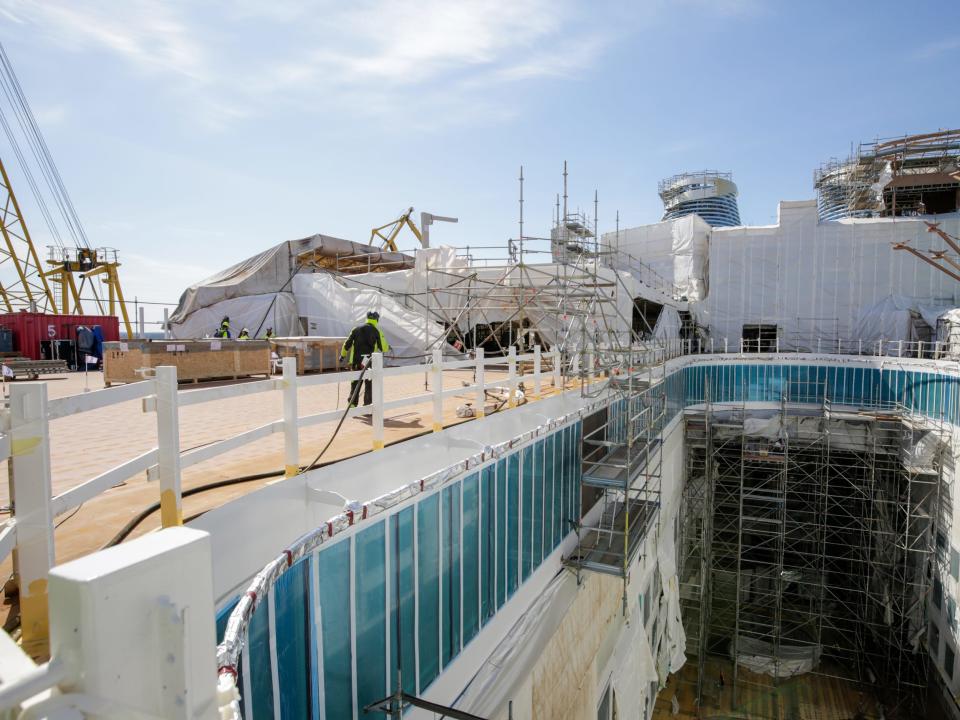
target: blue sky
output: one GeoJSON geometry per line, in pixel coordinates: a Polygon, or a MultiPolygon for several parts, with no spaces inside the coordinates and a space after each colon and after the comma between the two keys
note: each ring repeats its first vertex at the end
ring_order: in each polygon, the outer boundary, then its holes
{"type": "MultiPolygon", "coordinates": [[[[960,125],[956,72],[960,59],[960,2],[763,2],[756,0],[686,0],[616,3],[551,0],[363,0],[332,2],[238,0],[231,2],[0,0],[0,34],[93,244],[119,248],[127,296],[174,302],[186,285],[275,243],[320,232],[365,242],[370,227],[387,222],[407,206],[460,217],[460,224],[435,226],[434,243],[498,246],[517,233],[517,173],[525,164],[526,234],[547,234],[564,159],[570,162],[571,204],[592,207],[593,189],[599,189],[601,230],[612,229],[616,209],[625,227],[659,220],[658,178],[703,167],[731,170],[740,188],[741,216],[751,225],[774,222],[778,200],[812,198],[812,171],[822,160],[846,154],[854,141],[960,125]]],[[[39,245],[46,245],[46,232],[4,143],[0,147],[39,245]]]]}

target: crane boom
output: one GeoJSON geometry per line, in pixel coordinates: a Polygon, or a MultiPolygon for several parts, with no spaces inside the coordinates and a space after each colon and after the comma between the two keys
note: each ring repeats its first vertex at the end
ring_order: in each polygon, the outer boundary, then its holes
{"type": "Polygon", "coordinates": [[[8,313],[22,308],[57,314],[57,307],[53,292],[45,275],[5,167],[0,158],[0,201],[2,205],[0,212],[0,231],[3,237],[3,244],[0,248],[0,268],[9,264],[16,270],[12,282],[0,283],[0,297],[8,313]]]}

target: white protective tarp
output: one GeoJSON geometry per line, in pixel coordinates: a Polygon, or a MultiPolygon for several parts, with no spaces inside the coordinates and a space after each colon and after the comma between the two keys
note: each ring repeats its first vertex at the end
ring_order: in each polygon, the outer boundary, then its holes
{"type": "Polygon", "coordinates": [[[679,580],[677,574],[675,544],[673,534],[667,531],[661,535],[657,550],[658,567],[661,575],[662,589],[659,610],[659,621],[664,628],[657,660],[657,671],[662,687],[669,675],[678,671],[685,663],[686,634],[682,622],[679,599],[679,580]]]}
{"type": "Polygon", "coordinates": [[[669,306],[664,306],[662,309],[653,329],[653,337],[657,339],[670,340],[679,338],[682,324],[678,311],[674,308],[669,306]]]}
{"type": "MultiPolygon", "coordinates": [[[[203,334],[189,334],[196,328],[206,328],[205,319],[192,317],[201,311],[213,309],[231,300],[289,293],[293,275],[302,271],[299,257],[304,256],[322,259],[368,256],[374,258],[373,262],[387,262],[396,267],[410,260],[409,256],[398,253],[387,253],[371,246],[333,237],[318,234],[307,238],[282,242],[264,251],[233,265],[218,273],[187,288],[181,296],[178,306],[170,318],[171,327],[176,338],[203,337],[203,334]]],[[[231,328],[237,327],[237,322],[232,313],[228,313],[231,318],[231,328]]],[[[257,329],[250,326],[251,322],[244,322],[253,334],[257,329]]],[[[290,334],[301,334],[292,328],[290,334]]],[[[277,334],[285,334],[275,327],[277,334]]]]}
{"type": "Polygon", "coordinates": [[[436,323],[425,319],[422,314],[409,310],[388,294],[373,288],[346,287],[336,276],[324,273],[299,274],[293,279],[292,286],[299,314],[305,327],[306,334],[312,336],[347,336],[352,328],[365,321],[368,311],[377,311],[380,315],[379,326],[392,347],[387,357],[391,364],[414,364],[423,360],[439,342],[446,354],[455,354],[454,349],[444,341],[445,330],[436,323]]]}
{"type": "Polygon", "coordinates": [[[741,666],[753,672],[781,678],[786,678],[810,672],[819,664],[821,649],[816,645],[791,645],[781,642],[777,648],[771,643],[754,638],[739,636],[736,651],[736,658],[734,658],[734,641],[730,645],[730,656],[741,666]]]}
{"type": "Polygon", "coordinates": [[[267,329],[272,327],[276,336],[294,336],[303,334],[298,318],[296,302],[292,293],[284,292],[235,297],[221,301],[205,307],[199,307],[175,323],[171,321],[170,330],[173,337],[187,339],[208,337],[213,335],[219,327],[223,316],[229,316],[232,337],[236,338],[242,328],[247,327],[252,337],[263,337],[267,329]]]}
{"type": "Polygon", "coordinates": [[[868,306],[861,309],[854,331],[854,337],[865,342],[886,341],[914,341],[921,338],[917,336],[914,318],[917,317],[933,330],[937,328],[937,318],[952,308],[952,300],[939,300],[931,298],[920,298],[901,295],[889,295],[868,306]]]}
{"type": "Polygon", "coordinates": [[[642,720],[644,716],[645,702],[651,683],[659,681],[647,634],[641,619],[640,604],[634,604],[629,623],[622,629],[609,666],[613,668],[611,680],[617,699],[617,716],[623,720],[642,720]]]}
{"type": "Polygon", "coordinates": [[[481,717],[495,717],[497,712],[512,698],[532,667],[549,643],[559,625],[577,597],[578,589],[575,577],[564,572],[557,575],[520,618],[501,642],[492,652],[461,694],[455,704],[456,708],[481,717]]]}
{"type": "Polygon", "coordinates": [[[704,300],[710,287],[708,281],[710,226],[696,214],[674,220],[605,234],[602,242],[624,256],[620,261],[629,267],[629,258],[635,258],[649,267],[663,280],[676,286],[681,296],[693,301],[704,300]]]}
{"type": "MultiPolygon", "coordinates": [[[[863,311],[887,297],[898,294],[926,300],[921,305],[958,307],[960,289],[953,279],[905,251],[894,250],[892,244],[905,242],[920,252],[943,249],[943,242],[918,218],[847,219],[833,222],[819,222],[815,201],[781,202],[777,225],[709,229],[708,292],[705,301],[691,303],[690,308],[717,340],[729,339],[734,345],[741,336],[743,325],[761,324],[778,326],[781,348],[816,350],[816,338],[857,340],[856,325],[863,311]]],[[[620,247],[657,267],[659,272],[669,272],[668,265],[673,262],[673,223],[667,222],[620,231],[620,247]]],[[[960,235],[960,218],[945,217],[940,226],[949,234],[960,235]]]]}

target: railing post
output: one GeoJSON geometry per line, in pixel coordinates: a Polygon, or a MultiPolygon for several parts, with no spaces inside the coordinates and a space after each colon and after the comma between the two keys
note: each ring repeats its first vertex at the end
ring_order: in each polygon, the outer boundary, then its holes
{"type": "Polygon", "coordinates": [[[508,352],[508,407],[512,408],[516,407],[517,372],[516,346],[511,345],[508,352]]]}
{"type": "Polygon", "coordinates": [[[553,350],[553,382],[555,390],[559,392],[563,390],[562,382],[561,353],[559,349],[555,346],[553,350]]]}
{"type": "Polygon", "coordinates": [[[476,359],[475,377],[476,389],[476,399],[475,418],[483,418],[485,414],[485,406],[486,398],[484,384],[485,386],[485,365],[484,350],[481,346],[475,349],[476,359]]]}
{"type": "Polygon", "coordinates": [[[52,492],[49,447],[49,423],[47,415],[47,383],[11,384],[10,391],[11,432],[11,500],[16,526],[17,545],[14,560],[18,580],[23,649],[32,656],[47,655],[49,646],[48,591],[48,575],[54,559],[53,517],[51,504],[52,492]]]}
{"type": "Polygon", "coordinates": [[[433,348],[432,359],[433,389],[433,432],[440,432],[443,428],[443,380],[442,357],[442,348],[433,348]]]}
{"type": "Polygon", "coordinates": [[[372,444],[373,450],[382,450],[384,446],[384,390],[383,357],[382,352],[376,352],[371,355],[372,413],[372,444]]]}
{"type": "Polygon", "coordinates": [[[534,347],[534,397],[539,399],[542,393],[541,372],[541,363],[542,359],[541,352],[541,346],[537,343],[534,347]]]}
{"type": "Polygon", "coordinates": [[[282,361],[284,445],[285,476],[290,477],[299,474],[299,444],[298,421],[298,402],[297,357],[285,357],[282,361]]]}
{"type": "Polygon", "coordinates": [[[177,368],[173,366],[159,366],[155,372],[158,451],[158,475],[160,490],[160,500],[161,524],[163,528],[183,525],[179,428],[177,368]]]}
{"type": "Polygon", "coordinates": [[[902,357],[902,350],[903,342],[902,340],[898,340],[898,357],[902,357]]]}
{"type": "Polygon", "coordinates": [[[881,356],[883,355],[883,338],[881,337],[879,341],[879,344],[878,355],[881,356]]]}

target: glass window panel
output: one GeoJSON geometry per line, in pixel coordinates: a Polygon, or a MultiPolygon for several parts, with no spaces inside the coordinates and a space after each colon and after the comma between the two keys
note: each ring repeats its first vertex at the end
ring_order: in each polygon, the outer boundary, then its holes
{"type": "Polygon", "coordinates": [[[552,511],[555,479],[556,475],[556,449],[559,444],[559,433],[553,433],[547,437],[545,446],[544,477],[544,545],[543,552],[544,556],[548,555],[552,549],[553,525],[553,515],[552,511]]]}
{"type": "Polygon", "coordinates": [[[506,461],[502,459],[496,463],[496,553],[497,560],[496,567],[496,603],[498,609],[506,602],[507,548],[507,474],[506,461]]]}
{"type": "Polygon", "coordinates": [[[419,688],[422,693],[438,675],[440,668],[440,635],[439,628],[440,606],[439,512],[440,508],[439,494],[434,494],[420,501],[417,507],[417,537],[418,547],[417,554],[419,613],[419,633],[418,637],[419,659],[419,688]]]}
{"type": "Polygon", "coordinates": [[[541,563],[544,556],[543,539],[544,521],[544,456],[545,440],[539,440],[534,447],[533,456],[533,489],[532,512],[533,519],[532,528],[532,556],[534,565],[537,566],[541,563]]]}
{"type": "Polygon", "coordinates": [[[496,609],[496,550],[495,485],[496,481],[495,466],[491,464],[481,470],[480,504],[480,559],[481,621],[485,624],[486,620],[492,617],[496,609]]]}
{"type": "Polygon", "coordinates": [[[521,530],[521,582],[528,578],[534,566],[533,556],[534,540],[534,474],[533,470],[534,446],[526,446],[522,451],[521,496],[522,525],[521,530]]]}
{"type": "Polygon", "coordinates": [[[360,709],[386,695],[386,623],[385,522],[381,521],[357,533],[355,540],[355,600],[357,667],[357,704],[360,709]]]}
{"type": "Polygon", "coordinates": [[[282,718],[304,718],[310,716],[311,702],[311,655],[308,651],[311,625],[309,613],[310,582],[309,561],[300,560],[279,577],[275,585],[275,623],[279,687],[283,689],[279,699],[282,718]]]}
{"type": "MultiPolygon", "coordinates": [[[[349,587],[350,567],[350,544],[347,539],[323,548],[318,554],[319,586],[323,656],[325,711],[326,717],[351,717],[353,710],[351,645],[351,620],[349,587]]],[[[254,717],[264,717],[254,710],[254,717]]]]}
{"type": "Polygon", "coordinates": [[[269,639],[269,619],[267,598],[263,598],[260,604],[254,612],[249,629],[249,661],[253,715],[260,717],[273,717],[274,705],[269,639]]]}
{"type": "Polygon", "coordinates": [[[442,573],[442,663],[444,667],[460,652],[460,484],[456,483],[442,489],[442,563],[441,569],[442,573]]]}
{"type": "Polygon", "coordinates": [[[397,671],[401,672],[404,690],[411,694],[416,694],[414,563],[414,507],[408,507],[390,517],[391,579],[391,617],[390,621],[391,647],[391,676],[387,678],[387,685],[391,690],[395,687],[397,671]],[[398,613],[400,635],[398,638],[398,613]]]}
{"type": "Polygon", "coordinates": [[[507,587],[508,597],[513,595],[518,586],[519,572],[519,542],[520,520],[520,461],[519,452],[515,452],[507,457],[508,528],[507,535],[507,587]]]}
{"type": "Polygon", "coordinates": [[[479,565],[479,533],[480,529],[479,514],[479,478],[476,472],[463,480],[463,525],[462,548],[463,562],[462,566],[463,580],[463,644],[466,645],[478,631],[480,622],[480,606],[478,577],[479,565]]]}

